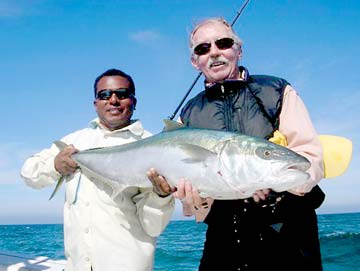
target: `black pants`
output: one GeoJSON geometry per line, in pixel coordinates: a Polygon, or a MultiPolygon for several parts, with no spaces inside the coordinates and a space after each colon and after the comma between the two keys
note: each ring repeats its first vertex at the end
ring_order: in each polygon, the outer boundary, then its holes
{"type": "Polygon", "coordinates": [[[247,203],[242,200],[230,201],[215,201],[208,216],[205,221],[208,225],[204,250],[199,269],[203,271],[220,270],[248,270],[255,271],[262,270],[295,271],[299,270],[321,271],[322,267],[318,231],[316,210],[324,200],[324,194],[317,185],[311,192],[302,197],[295,196],[285,192],[278,203],[271,202],[265,207],[261,204],[247,203]]]}

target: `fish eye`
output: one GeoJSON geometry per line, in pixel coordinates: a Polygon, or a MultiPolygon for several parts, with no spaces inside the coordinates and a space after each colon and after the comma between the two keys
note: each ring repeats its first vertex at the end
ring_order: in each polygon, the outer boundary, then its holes
{"type": "Polygon", "coordinates": [[[263,147],[260,147],[256,148],[255,152],[257,156],[261,159],[269,160],[270,159],[274,158],[274,151],[276,151],[277,150],[272,150],[271,147],[261,146],[263,147]]]}
{"type": "Polygon", "coordinates": [[[271,156],[272,152],[269,150],[265,150],[264,152],[264,156],[267,157],[271,156]]]}

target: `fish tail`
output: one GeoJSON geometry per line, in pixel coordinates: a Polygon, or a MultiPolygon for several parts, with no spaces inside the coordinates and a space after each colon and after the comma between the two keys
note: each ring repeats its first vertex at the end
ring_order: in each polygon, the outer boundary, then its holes
{"type": "Polygon", "coordinates": [[[65,178],[65,177],[63,174],[58,180],[56,186],[54,190],[49,198],[49,200],[51,200],[57,192],[61,186],[61,185],[63,182],[65,178]]]}
{"type": "MultiPolygon", "coordinates": [[[[49,198],[49,200],[51,200],[57,192],[61,186],[65,178],[65,177],[63,174],[58,180],[56,186],[54,190],[49,198]]],[[[61,151],[62,150],[68,146],[65,142],[58,140],[53,142],[56,147],[61,151]]]]}

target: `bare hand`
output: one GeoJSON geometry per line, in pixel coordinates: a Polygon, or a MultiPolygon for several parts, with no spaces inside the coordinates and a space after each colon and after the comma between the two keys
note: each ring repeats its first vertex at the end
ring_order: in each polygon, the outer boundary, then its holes
{"type": "Polygon", "coordinates": [[[147,173],[148,180],[149,179],[152,183],[154,188],[154,192],[159,195],[159,196],[164,197],[169,195],[175,191],[175,188],[171,188],[171,187],[166,180],[164,176],[159,175],[157,171],[153,168],[151,168],[147,173]]]}
{"type": "Polygon", "coordinates": [[[301,187],[299,188],[294,188],[287,191],[288,192],[294,195],[299,196],[303,196],[307,193],[303,192],[303,189],[300,189],[303,187],[301,187]]]}
{"type": "Polygon", "coordinates": [[[78,152],[78,151],[73,145],[69,145],[61,151],[57,155],[54,160],[54,165],[56,170],[62,175],[69,175],[73,173],[77,170],[78,166],[74,160],[71,157],[72,154],[78,152]]]}
{"type": "Polygon", "coordinates": [[[201,198],[197,190],[198,189],[193,188],[191,182],[181,179],[178,184],[177,189],[178,190],[174,193],[174,197],[178,199],[182,202],[183,208],[183,212],[184,216],[191,216],[195,214],[199,216],[196,217],[197,221],[202,221],[206,216],[212,203],[213,203],[213,199],[207,198],[201,198]]]}
{"type": "Polygon", "coordinates": [[[269,189],[264,189],[260,190],[257,190],[253,195],[253,200],[256,202],[260,202],[260,200],[265,200],[268,196],[269,195],[271,190],[269,189]]]}

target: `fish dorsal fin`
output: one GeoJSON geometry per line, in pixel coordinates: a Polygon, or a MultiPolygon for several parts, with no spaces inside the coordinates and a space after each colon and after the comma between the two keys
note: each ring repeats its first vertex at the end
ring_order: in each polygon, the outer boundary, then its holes
{"type": "Polygon", "coordinates": [[[65,142],[58,140],[53,142],[56,147],[58,147],[58,148],[60,151],[64,149],[64,148],[68,146],[65,142]]]}
{"type": "Polygon", "coordinates": [[[178,129],[185,127],[186,127],[185,125],[179,122],[173,121],[174,120],[164,119],[163,121],[165,125],[164,129],[162,130],[165,131],[170,131],[178,129]]]}
{"type": "Polygon", "coordinates": [[[217,154],[207,149],[197,145],[190,144],[184,143],[180,143],[182,144],[177,145],[190,157],[186,159],[183,159],[184,162],[189,163],[196,163],[205,161],[208,157],[216,155],[217,154]]]}

